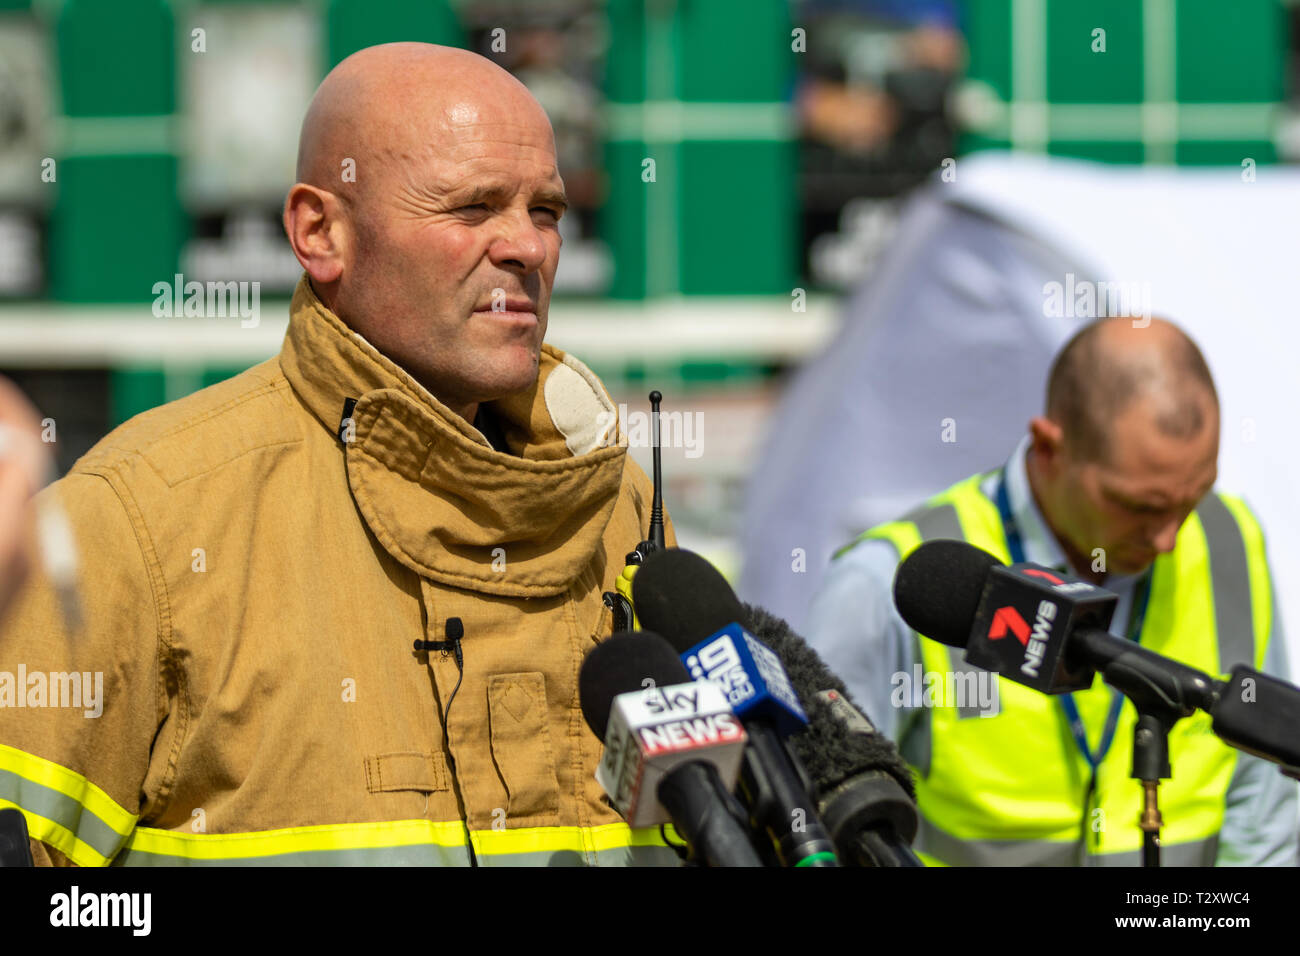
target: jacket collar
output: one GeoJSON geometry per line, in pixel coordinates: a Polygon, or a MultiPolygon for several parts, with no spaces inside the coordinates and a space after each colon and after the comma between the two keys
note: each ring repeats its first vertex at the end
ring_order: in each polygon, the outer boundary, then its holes
{"type": "Polygon", "coordinates": [[[293,296],[288,333],[280,356],[281,368],[301,401],[332,435],[340,431],[345,399],[357,398],[343,442],[348,480],[359,511],[382,546],[400,563],[437,582],[496,595],[535,598],[563,593],[594,557],[619,495],[627,450],[618,441],[617,411],[595,375],[579,361],[548,345],[542,347],[538,380],[531,389],[490,403],[513,455],[494,451],[480,432],[449,409],[322,304],[303,275],[293,296]]]}

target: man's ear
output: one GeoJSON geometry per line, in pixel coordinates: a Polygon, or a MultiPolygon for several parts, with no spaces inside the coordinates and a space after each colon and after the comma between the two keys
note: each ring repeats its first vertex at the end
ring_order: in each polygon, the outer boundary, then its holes
{"type": "Polygon", "coordinates": [[[296,183],[290,190],[286,198],[283,214],[284,229],[295,256],[311,278],[317,290],[330,286],[340,278],[344,268],[349,232],[342,203],[335,194],[304,183],[296,183]]]}
{"type": "Polygon", "coordinates": [[[1061,469],[1064,455],[1064,433],[1060,425],[1047,417],[1037,416],[1030,420],[1029,425],[1032,453],[1045,474],[1054,475],[1061,469]]]}

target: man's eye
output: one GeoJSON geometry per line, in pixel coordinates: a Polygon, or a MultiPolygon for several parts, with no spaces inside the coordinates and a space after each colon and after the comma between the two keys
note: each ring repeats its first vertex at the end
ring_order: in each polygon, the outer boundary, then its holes
{"type": "Polygon", "coordinates": [[[541,212],[549,214],[551,218],[557,221],[561,218],[561,213],[556,209],[549,207],[534,207],[534,212],[541,212]]]}

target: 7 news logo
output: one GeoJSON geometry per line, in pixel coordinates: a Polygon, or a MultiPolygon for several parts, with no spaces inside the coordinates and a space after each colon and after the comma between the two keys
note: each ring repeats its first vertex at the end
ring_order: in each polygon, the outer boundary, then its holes
{"type": "Polygon", "coordinates": [[[1009,630],[1026,649],[1020,669],[1026,675],[1037,679],[1057,611],[1057,604],[1043,599],[1039,605],[1032,629],[1014,606],[1001,607],[995,611],[988,635],[990,641],[1005,638],[1009,630]]]}

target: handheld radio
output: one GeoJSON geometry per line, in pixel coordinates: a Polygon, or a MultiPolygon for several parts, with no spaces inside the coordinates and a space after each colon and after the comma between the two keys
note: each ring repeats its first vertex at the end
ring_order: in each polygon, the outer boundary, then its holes
{"type": "Polygon", "coordinates": [[[626,557],[626,563],[616,583],[616,591],[604,592],[602,596],[605,604],[613,611],[613,632],[632,631],[638,627],[632,599],[632,581],[638,567],[652,554],[665,548],[665,539],[662,494],[660,421],[660,404],[662,396],[658,389],[650,392],[652,431],[652,467],[653,493],[647,538],[639,543],[626,557]]]}

